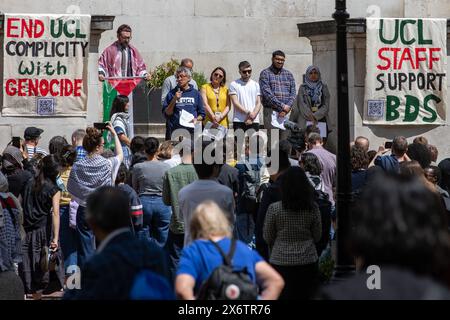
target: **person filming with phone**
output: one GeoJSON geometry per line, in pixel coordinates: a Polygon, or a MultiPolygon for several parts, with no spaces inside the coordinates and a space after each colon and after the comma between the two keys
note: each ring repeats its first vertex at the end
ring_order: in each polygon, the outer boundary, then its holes
{"type": "Polygon", "coordinates": [[[369,165],[369,167],[378,166],[382,168],[386,172],[398,173],[400,163],[404,161],[411,161],[406,153],[408,150],[408,143],[406,138],[402,136],[396,136],[392,142],[386,142],[384,146],[380,146],[376,155],[372,161],[369,165]],[[386,153],[390,152],[390,154],[386,153]]]}
{"type": "MultiPolygon", "coordinates": [[[[129,115],[128,111],[129,107],[129,98],[123,95],[119,95],[113,100],[112,107],[110,113],[110,120],[112,125],[118,136],[121,143],[122,149],[124,154],[124,158],[123,163],[126,165],[127,169],[130,167],[131,161],[131,152],[129,147],[131,142],[130,135],[130,130],[129,115]]],[[[112,140],[114,139],[110,133],[107,140],[112,140]]],[[[108,141],[109,145],[113,143],[113,141],[108,141]]]]}
{"type": "Polygon", "coordinates": [[[104,150],[104,141],[101,130],[90,126],[86,130],[86,135],[83,139],[83,147],[88,154],[85,159],[77,161],[73,166],[67,184],[67,189],[73,198],[79,205],[77,212],[76,222],[77,238],[77,258],[78,266],[81,268],[89,257],[93,255],[95,248],[95,244],[93,232],[87,224],[85,219],[86,203],[87,197],[98,188],[102,186],[113,186],[116,178],[119,167],[123,159],[123,150],[118,135],[112,126],[109,122],[104,125],[114,138],[115,142],[115,156],[110,158],[105,158],[101,156],[104,150]]]}

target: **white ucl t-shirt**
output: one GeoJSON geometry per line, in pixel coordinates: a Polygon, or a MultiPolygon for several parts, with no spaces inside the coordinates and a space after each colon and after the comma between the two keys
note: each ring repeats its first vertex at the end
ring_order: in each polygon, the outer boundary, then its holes
{"type": "MultiPolygon", "coordinates": [[[[239,79],[232,82],[229,87],[229,95],[237,95],[238,100],[242,107],[244,107],[247,111],[252,112],[256,104],[257,96],[261,96],[259,84],[255,81],[251,79],[247,82],[242,81],[242,79],[239,79]]],[[[233,122],[245,122],[246,118],[246,114],[242,113],[239,109],[234,108],[233,122]]],[[[254,123],[259,123],[259,115],[255,118],[254,123]]]]}

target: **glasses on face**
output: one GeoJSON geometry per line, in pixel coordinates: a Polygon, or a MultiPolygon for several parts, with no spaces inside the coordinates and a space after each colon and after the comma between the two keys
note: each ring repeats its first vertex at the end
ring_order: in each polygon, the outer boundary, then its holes
{"type": "Polygon", "coordinates": [[[176,74],[176,79],[185,78],[188,76],[185,74],[178,74],[177,76],[176,74]]]}
{"type": "Polygon", "coordinates": [[[251,74],[252,72],[251,68],[250,70],[242,70],[241,73],[246,74],[251,74]]]}
{"type": "Polygon", "coordinates": [[[218,73],[214,73],[213,75],[214,77],[223,78],[224,76],[223,75],[218,73]]]}

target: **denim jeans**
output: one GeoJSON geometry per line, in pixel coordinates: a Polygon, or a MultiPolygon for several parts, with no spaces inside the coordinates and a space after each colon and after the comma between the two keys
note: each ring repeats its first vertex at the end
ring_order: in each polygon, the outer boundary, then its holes
{"type": "Polygon", "coordinates": [[[184,244],[184,233],[180,234],[176,234],[169,230],[168,237],[166,244],[165,249],[169,257],[169,267],[173,283],[174,283],[179,261],[184,244]]]}
{"type": "Polygon", "coordinates": [[[79,206],[76,219],[77,224],[76,228],[77,234],[77,262],[80,269],[81,269],[86,261],[94,254],[95,250],[95,239],[94,235],[92,231],[87,224],[85,217],[85,213],[86,207],[79,206]]]}
{"type": "Polygon", "coordinates": [[[141,195],[140,198],[143,208],[144,215],[143,216],[143,221],[144,227],[148,226],[149,232],[150,240],[154,242],[161,247],[165,246],[168,236],[170,219],[172,214],[171,207],[165,205],[162,200],[162,197],[154,195],[141,195]]]}
{"type": "Polygon", "coordinates": [[[60,233],[59,231],[61,248],[64,260],[64,266],[66,270],[69,266],[73,265],[77,265],[77,231],[69,226],[69,205],[64,205],[60,207],[60,233]]]}

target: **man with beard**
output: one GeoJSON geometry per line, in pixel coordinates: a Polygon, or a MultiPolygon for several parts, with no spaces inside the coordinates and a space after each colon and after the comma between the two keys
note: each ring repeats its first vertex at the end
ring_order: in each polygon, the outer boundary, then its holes
{"type": "MultiPolygon", "coordinates": [[[[100,81],[104,81],[107,78],[116,77],[120,78],[125,77],[143,77],[148,81],[152,76],[147,72],[146,65],[138,50],[133,46],[130,43],[132,36],[132,30],[130,26],[123,24],[117,29],[117,41],[116,41],[104,50],[99,59],[99,67],[98,72],[100,81]]],[[[129,109],[130,118],[129,120],[130,124],[133,124],[133,115],[132,104],[130,104],[129,109]]],[[[133,129],[133,125],[131,125],[129,138],[131,139],[134,135],[133,129]]],[[[133,100],[129,97],[131,102],[133,100]]]]}

